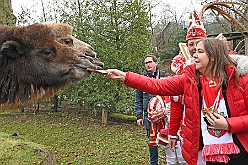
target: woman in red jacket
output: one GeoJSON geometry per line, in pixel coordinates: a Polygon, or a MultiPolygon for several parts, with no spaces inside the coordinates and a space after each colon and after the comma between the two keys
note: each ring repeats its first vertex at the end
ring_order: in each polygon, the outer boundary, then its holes
{"type": "MultiPolygon", "coordinates": [[[[155,80],[130,72],[126,73],[115,69],[108,69],[107,71],[110,78],[123,81],[125,85],[149,93],[159,95],[184,95],[186,125],[184,142],[182,148],[182,153],[185,160],[191,165],[197,165],[198,151],[202,149],[203,160],[209,165],[227,164],[230,165],[247,165],[248,163],[248,84],[248,74],[241,76],[236,67],[237,63],[228,54],[225,43],[221,40],[210,38],[201,39],[197,44],[197,51],[194,55],[195,63],[186,67],[183,74],[160,80],[155,80]]],[[[182,110],[176,113],[183,113],[182,110]]]]}

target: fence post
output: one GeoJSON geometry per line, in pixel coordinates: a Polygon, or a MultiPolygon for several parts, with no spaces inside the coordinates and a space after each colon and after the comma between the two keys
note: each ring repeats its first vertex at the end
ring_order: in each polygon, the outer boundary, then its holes
{"type": "Polygon", "coordinates": [[[108,110],[107,108],[103,107],[102,110],[102,125],[106,126],[107,124],[108,110]]]}

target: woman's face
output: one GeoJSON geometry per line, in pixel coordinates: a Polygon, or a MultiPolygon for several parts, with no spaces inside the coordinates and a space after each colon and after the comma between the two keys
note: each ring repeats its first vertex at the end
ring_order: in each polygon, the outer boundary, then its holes
{"type": "MultiPolygon", "coordinates": [[[[205,50],[204,45],[202,41],[201,41],[197,44],[196,48],[196,52],[193,56],[195,60],[194,60],[196,64],[196,70],[200,71],[203,75],[204,74],[209,63],[209,58],[205,50]]],[[[209,69],[211,68],[210,66],[209,69]]]]}

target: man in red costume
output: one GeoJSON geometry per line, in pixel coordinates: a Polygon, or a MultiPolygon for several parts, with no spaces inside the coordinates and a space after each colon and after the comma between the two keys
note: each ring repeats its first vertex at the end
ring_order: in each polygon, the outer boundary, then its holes
{"type": "MultiPolygon", "coordinates": [[[[171,70],[176,74],[183,74],[183,70],[186,65],[192,63],[193,56],[196,52],[196,44],[200,39],[208,37],[206,35],[206,31],[203,24],[195,10],[194,12],[193,10],[192,19],[192,20],[189,25],[186,37],[186,44],[187,48],[185,48],[187,50],[181,50],[185,47],[180,46],[181,52],[181,53],[173,58],[171,66],[171,70]]],[[[171,109],[169,133],[169,141],[170,149],[174,152],[177,142],[178,135],[183,142],[184,134],[185,120],[183,116],[179,116],[177,113],[173,113],[173,111],[177,111],[179,108],[181,111],[185,111],[184,110],[183,96],[173,96],[171,100],[171,109]],[[178,130],[179,127],[181,127],[181,130],[178,130]]],[[[199,150],[198,157],[199,157],[197,165],[204,165],[206,164],[203,160],[202,162],[201,154],[201,150],[199,150]]]]}

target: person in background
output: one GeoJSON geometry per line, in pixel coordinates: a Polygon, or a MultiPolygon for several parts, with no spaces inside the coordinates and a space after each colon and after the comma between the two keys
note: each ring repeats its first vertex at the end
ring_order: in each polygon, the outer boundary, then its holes
{"type": "MultiPolygon", "coordinates": [[[[148,119],[147,109],[149,100],[150,100],[153,95],[149,94],[150,93],[143,92],[139,90],[135,90],[135,96],[134,109],[136,113],[137,122],[138,126],[145,126],[146,132],[147,132],[148,142],[150,138],[150,122],[148,119]]],[[[144,74],[144,76],[150,77],[155,79],[159,79],[163,71],[159,70],[158,67],[158,61],[156,57],[152,55],[146,55],[144,59],[144,63],[146,71],[144,74]]],[[[150,159],[150,164],[153,165],[158,165],[158,150],[157,146],[151,146],[148,144],[150,159]]]]}
{"type": "MultiPolygon", "coordinates": [[[[168,96],[160,96],[158,95],[151,98],[148,104],[148,110],[147,108],[149,122],[150,121],[151,121],[150,132],[150,145],[159,146],[161,146],[164,150],[165,148],[166,158],[166,164],[169,165],[180,165],[187,165],[187,164],[183,157],[182,157],[180,140],[178,139],[177,147],[174,152],[171,151],[168,145],[168,131],[170,119],[170,97],[168,96]]],[[[161,79],[163,78],[162,76],[161,79]]]]}
{"type": "MultiPolygon", "coordinates": [[[[166,140],[158,141],[158,138],[162,138],[160,131],[164,129],[166,127],[167,121],[167,116],[169,109],[168,105],[170,100],[169,101],[169,96],[161,96],[157,95],[153,97],[149,100],[147,112],[148,114],[148,120],[151,122],[150,127],[150,138],[149,145],[154,147],[161,146],[168,147],[168,135],[164,130],[162,135],[164,135],[166,140]]],[[[167,160],[167,156],[166,154],[166,158],[167,160]]]]}
{"type": "Polygon", "coordinates": [[[223,41],[226,45],[228,52],[229,55],[237,54],[237,52],[236,52],[230,48],[226,37],[225,37],[221,32],[216,38],[223,41]]]}
{"type": "Polygon", "coordinates": [[[199,17],[196,11],[194,10],[192,15],[192,19],[190,23],[189,24],[186,37],[186,44],[188,48],[189,52],[192,57],[196,52],[196,42],[203,38],[207,38],[206,31],[206,30],[202,21],[199,17]]]}
{"type": "Polygon", "coordinates": [[[182,155],[189,165],[197,165],[198,155],[198,151],[203,147],[202,156],[207,165],[237,165],[248,165],[248,87],[248,75],[246,70],[246,74],[241,75],[238,69],[237,62],[229,56],[226,45],[223,41],[213,38],[206,38],[200,40],[197,44],[196,52],[193,56],[196,62],[185,67],[183,74],[170,77],[165,79],[157,80],[130,72],[125,72],[115,69],[107,69],[108,77],[117,80],[122,80],[125,85],[146,92],[157,95],[184,95],[185,105],[185,113],[186,123],[185,136],[182,148],[182,155]]]}

